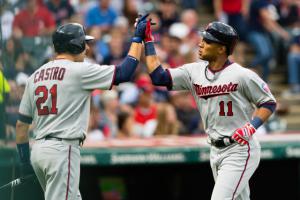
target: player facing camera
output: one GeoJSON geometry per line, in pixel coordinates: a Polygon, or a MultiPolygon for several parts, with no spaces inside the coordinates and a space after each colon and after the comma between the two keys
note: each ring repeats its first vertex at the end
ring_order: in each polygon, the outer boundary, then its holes
{"type": "Polygon", "coordinates": [[[235,30],[229,25],[219,22],[212,22],[200,34],[203,38],[199,44],[199,61],[185,64],[172,68],[164,69],[161,65],[158,57],[156,54],[151,33],[151,25],[147,26],[146,30],[145,45],[145,51],[147,68],[154,85],[161,86],[165,86],[170,90],[187,90],[191,92],[198,108],[210,147],[210,163],[215,183],[213,191],[211,196],[211,200],[229,199],[235,199],[250,200],[249,180],[259,165],[260,155],[260,146],[258,141],[255,136],[256,131],[271,115],[274,111],[276,106],[276,101],[266,83],[254,72],[236,63],[229,60],[229,55],[231,55],[238,40],[238,36],[235,30]],[[255,109],[252,105],[257,105],[255,109]]]}

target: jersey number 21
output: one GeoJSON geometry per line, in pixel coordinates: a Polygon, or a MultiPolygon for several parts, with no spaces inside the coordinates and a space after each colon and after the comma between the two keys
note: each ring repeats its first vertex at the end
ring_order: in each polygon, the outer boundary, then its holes
{"type": "Polygon", "coordinates": [[[35,95],[38,96],[42,93],[42,96],[38,97],[36,101],[36,104],[39,116],[42,115],[57,114],[58,111],[57,106],[57,84],[54,84],[50,89],[50,90],[45,86],[44,85],[40,86],[37,87],[35,91],[35,95]],[[51,97],[51,108],[50,108],[47,106],[41,106],[47,101],[48,97],[48,93],[50,93],[51,97]]]}

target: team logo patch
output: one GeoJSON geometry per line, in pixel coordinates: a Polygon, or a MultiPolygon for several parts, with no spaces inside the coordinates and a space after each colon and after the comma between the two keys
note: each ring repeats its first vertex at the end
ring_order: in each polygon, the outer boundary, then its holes
{"type": "Polygon", "coordinates": [[[270,90],[267,84],[265,83],[263,83],[262,86],[263,90],[267,92],[268,93],[270,93],[270,90]]]}

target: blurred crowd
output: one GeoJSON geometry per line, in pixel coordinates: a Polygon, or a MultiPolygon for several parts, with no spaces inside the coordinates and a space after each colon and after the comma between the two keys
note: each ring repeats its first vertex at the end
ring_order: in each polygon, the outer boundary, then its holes
{"type": "MultiPolygon", "coordinates": [[[[198,31],[205,28],[207,24],[201,23],[209,12],[215,20],[226,22],[233,26],[240,35],[240,41],[231,59],[246,67],[253,68],[267,83],[273,70],[281,68],[289,86],[286,95],[300,94],[300,0],[175,0],[25,0],[0,0],[1,41],[0,102],[1,112],[6,114],[1,117],[0,137],[13,140],[15,133],[14,127],[18,116],[18,108],[27,79],[39,66],[53,58],[54,54],[50,36],[56,27],[67,22],[77,22],[84,25],[88,34],[93,36],[97,39],[90,45],[90,50],[87,54],[86,62],[98,63],[102,65],[118,65],[126,55],[130,44],[130,39],[134,30],[133,25],[137,16],[149,12],[152,19],[156,24],[153,28],[156,44],[156,50],[165,68],[172,68],[197,60],[199,38],[198,31]],[[250,60],[246,58],[249,52],[254,53],[250,60]],[[209,10],[205,14],[200,11],[209,10]]],[[[87,139],[93,141],[101,140],[109,138],[149,137],[171,135],[189,135],[204,134],[200,117],[193,99],[188,92],[170,92],[166,88],[153,86],[146,72],[145,65],[142,58],[138,69],[132,82],[121,84],[109,91],[96,90],[92,92],[90,119],[87,139]]],[[[285,130],[286,126],[278,117],[283,112],[278,111],[261,129],[262,134],[285,130]]],[[[279,102],[278,109],[282,108],[279,102]]]]}

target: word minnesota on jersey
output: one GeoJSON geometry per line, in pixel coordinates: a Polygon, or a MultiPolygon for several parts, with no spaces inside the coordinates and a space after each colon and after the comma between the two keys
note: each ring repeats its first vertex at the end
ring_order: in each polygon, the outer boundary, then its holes
{"type": "Polygon", "coordinates": [[[201,98],[207,99],[215,96],[226,95],[230,93],[231,92],[237,91],[238,84],[234,84],[231,82],[228,84],[217,85],[209,86],[205,86],[194,84],[193,85],[197,95],[201,98]]]}
{"type": "Polygon", "coordinates": [[[65,73],[66,69],[65,68],[57,67],[51,67],[53,68],[42,69],[38,71],[35,72],[34,77],[34,83],[41,81],[52,80],[63,80],[65,73]]]}

